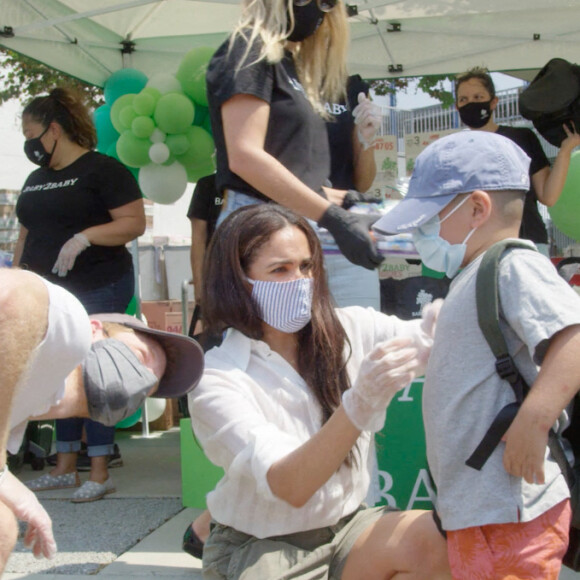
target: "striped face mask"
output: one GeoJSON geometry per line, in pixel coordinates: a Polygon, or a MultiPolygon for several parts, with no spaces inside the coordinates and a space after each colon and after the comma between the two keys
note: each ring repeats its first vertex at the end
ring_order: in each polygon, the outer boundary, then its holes
{"type": "Polygon", "coordinates": [[[260,308],[262,315],[262,320],[274,328],[286,333],[293,333],[298,331],[308,324],[311,318],[313,283],[313,278],[300,278],[285,282],[247,280],[252,284],[252,297],[260,308]]]}

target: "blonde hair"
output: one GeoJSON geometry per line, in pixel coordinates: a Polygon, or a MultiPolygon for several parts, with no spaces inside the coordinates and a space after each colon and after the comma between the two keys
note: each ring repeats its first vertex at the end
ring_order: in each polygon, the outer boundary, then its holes
{"type": "MultiPolygon", "coordinates": [[[[323,117],[327,116],[324,107],[325,102],[339,101],[344,97],[347,77],[346,62],[349,40],[348,26],[345,8],[341,0],[337,4],[330,12],[326,13],[322,24],[312,36],[297,44],[293,52],[299,79],[312,106],[323,117]]],[[[265,60],[272,65],[282,60],[286,43],[294,25],[293,0],[242,0],[242,10],[240,19],[231,37],[230,48],[238,37],[242,37],[247,43],[246,51],[237,66],[236,72],[244,66],[265,60]],[[247,58],[254,42],[259,39],[262,44],[258,58],[254,62],[246,63],[247,58]]]]}

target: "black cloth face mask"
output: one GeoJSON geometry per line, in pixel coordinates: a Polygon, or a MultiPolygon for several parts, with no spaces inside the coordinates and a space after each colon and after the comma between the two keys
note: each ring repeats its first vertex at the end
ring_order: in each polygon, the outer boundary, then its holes
{"type": "Polygon", "coordinates": [[[491,100],[486,102],[471,102],[463,106],[458,109],[461,120],[467,126],[474,129],[478,129],[482,127],[487,123],[491,116],[491,100]]]}
{"type": "Polygon", "coordinates": [[[24,144],[24,151],[27,158],[33,163],[42,167],[48,167],[56,145],[56,140],[51,153],[47,152],[42,143],[41,138],[48,131],[50,124],[49,124],[40,136],[26,140],[24,144]]]}
{"type": "Polygon", "coordinates": [[[312,1],[304,6],[299,6],[293,5],[293,10],[295,23],[294,28],[288,38],[289,41],[296,42],[300,42],[313,35],[322,23],[325,15],[325,13],[319,9],[317,2],[312,1]]]}

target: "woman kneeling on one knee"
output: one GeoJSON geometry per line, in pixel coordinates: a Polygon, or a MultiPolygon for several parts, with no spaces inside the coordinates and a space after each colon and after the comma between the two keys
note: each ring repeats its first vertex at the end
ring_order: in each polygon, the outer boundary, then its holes
{"type": "Polygon", "coordinates": [[[211,332],[227,331],[222,345],[207,352],[205,371],[199,386],[188,395],[194,431],[211,461],[225,469],[224,477],[206,499],[213,518],[212,530],[203,552],[204,579],[247,579],[330,578],[334,579],[449,578],[445,541],[436,529],[430,511],[397,511],[384,506],[369,508],[362,505],[370,482],[373,433],[383,428],[388,404],[395,394],[422,372],[429,354],[437,307],[427,308],[423,320],[403,321],[365,307],[334,308],[323,271],[323,257],[318,238],[305,220],[282,206],[265,204],[241,208],[229,216],[218,229],[209,248],[202,305],[211,332]]]}

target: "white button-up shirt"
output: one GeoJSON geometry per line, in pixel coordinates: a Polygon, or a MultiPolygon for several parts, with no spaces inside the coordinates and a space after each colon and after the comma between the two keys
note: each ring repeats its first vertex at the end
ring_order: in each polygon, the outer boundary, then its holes
{"type": "MultiPolygon", "coordinates": [[[[189,395],[189,404],[194,431],[209,460],[225,469],[225,474],[216,487],[207,497],[208,508],[216,521],[260,538],[308,530],[335,524],[343,517],[351,513],[364,501],[370,481],[371,460],[374,449],[372,434],[364,431],[357,442],[359,452],[352,466],[342,465],[303,507],[296,508],[274,495],[268,486],[267,473],[272,465],[308,441],[322,426],[321,410],[309,387],[289,363],[262,341],[251,339],[236,330],[229,329],[222,345],[206,353],[205,371],[201,382],[189,395]]],[[[353,348],[347,367],[351,383],[355,382],[362,359],[378,343],[397,336],[417,334],[420,321],[403,321],[368,308],[351,307],[336,310],[353,348]]]]}

